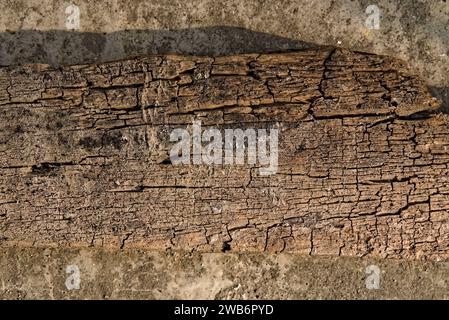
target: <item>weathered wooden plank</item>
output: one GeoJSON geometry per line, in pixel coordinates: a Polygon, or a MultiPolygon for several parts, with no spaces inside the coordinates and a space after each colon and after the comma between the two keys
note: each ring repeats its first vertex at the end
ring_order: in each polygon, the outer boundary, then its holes
{"type": "Polygon", "coordinates": [[[202,57],[154,56],[96,65],[69,66],[54,70],[45,64],[0,69],[0,245],[144,247],[150,249],[180,249],[206,251],[246,251],[293,252],[311,254],[447,259],[449,251],[448,219],[449,195],[448,179],[449,145],[448,116],[434,112],[439,105],[428,93],[423,83],[408,72],[402,62],[381,56],[325,48],[280,54],[244,55],[216,58],[202,57]],[[224,137],[225,129],[268,129],[266,133],[278,130],[278,166],[272,175],[261,175],[260,164],[208,164],[175,165],[169,156],[174,144],[169,137],[177,127],[191,130],[193,121],[200,121],[203,129],[218,128],[224,137]]]}

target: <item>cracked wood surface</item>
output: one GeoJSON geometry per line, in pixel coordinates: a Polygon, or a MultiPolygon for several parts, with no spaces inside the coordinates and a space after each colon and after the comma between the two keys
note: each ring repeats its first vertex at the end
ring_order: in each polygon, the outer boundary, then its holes
{"type": "Polygon", "coordinates": [[[45,64],[0,68],[0,246],[101,246],[210,251],[259,251],[330,255],[447,259],[449,251],[449,175],[449,116],[435,112],[439,105],[428,93],[422,81],[411,75],[402,62],[390,58],[329,48],[279,54],[245,55],[218,58],[171,56],[153,56],[97,65],[77,65],[53,69],[45,64]],[[171,130],[190,126],[193,120],[201,120],[203,127],[232,128],[269,128],[275,126],[279,129],[279,167],[276,175],[260,176],[256,167],[247,165],[172,165],[168,156],[171,130]]]}

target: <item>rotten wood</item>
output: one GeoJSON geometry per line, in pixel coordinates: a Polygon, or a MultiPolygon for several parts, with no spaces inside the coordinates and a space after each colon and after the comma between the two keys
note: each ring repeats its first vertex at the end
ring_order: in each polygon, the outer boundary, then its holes
{"type": "Polygon", "coordinates": [[[438,104],[428,93],[423,83],[409,72],[402,62],[386,57],[335,49],[324,48],[281,54],[256,54],[221,57],[152,56],[96,65],[65,66],[55,70],[45,64],[0,68],[0,246],[76,246],[139,247],[159,250],[246,251],[290,252],[308,254],[410,258],[447,259],[449,254],[449,170],[449,116],[436,112],[438,104]],[[171,145],[169,134],[173,129],[192,125],[193,120],[201,120],[203,128],[279,128],[279,166],[276,175],[261,176],[256,165],[173,165],[168,156],[171,145]]]}

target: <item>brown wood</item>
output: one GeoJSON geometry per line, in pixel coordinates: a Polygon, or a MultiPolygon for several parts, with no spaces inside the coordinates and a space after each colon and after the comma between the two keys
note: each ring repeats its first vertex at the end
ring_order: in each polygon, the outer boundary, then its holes
{"type": "Polygon", "coordinates": [[[0,69],[0,246],[101,246],[210,251],[248,251],[291,252],[309,254],[447,259],[449,252],[448,214],[449,202],[449,116],[434,111],[438,106],[421,81],[409,73],[402,62],[381,56],[325,48],[280,54],[244,55],[216,58],[202,57],[154,56],[96,65],[79,65],[53,69],[43,64],[0,69]],[[255,165],[172,165],[168,156],[172,144],[167,137],[174,128],[191,126],[193,119],[202,121],[203,127],[232,128],[279,128],[279,167],[276,175],[261,176],[255,165]]]}

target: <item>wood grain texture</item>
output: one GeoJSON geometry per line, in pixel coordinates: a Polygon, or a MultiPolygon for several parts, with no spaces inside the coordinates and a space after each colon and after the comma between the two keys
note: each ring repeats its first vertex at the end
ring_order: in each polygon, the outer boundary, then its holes
{"type": "Polygon", "coordinates": [[[402,62],[386,57],[328,48],[279,54],[243,55],[228,57],[153,56],[97,65],[78,65],[53,69],[45,64],[0,69],[0,246],[85,246],[140,247],[159,250],[174,249],[209,251],[249,251],[292,252],[306,254],[393,257],[412,259],[447,259],[449,254],[449,170],[449,116],[435,112],[439,105],[428,93],[422,81],[411,75],[402,62]],[[279,167],[276,175],[260,176],[255,165],[172,165],[168,155],[172,144],[168,136],[174,128],[186,128],[199,119],[204,128],[279,128],[279,167]]]}

